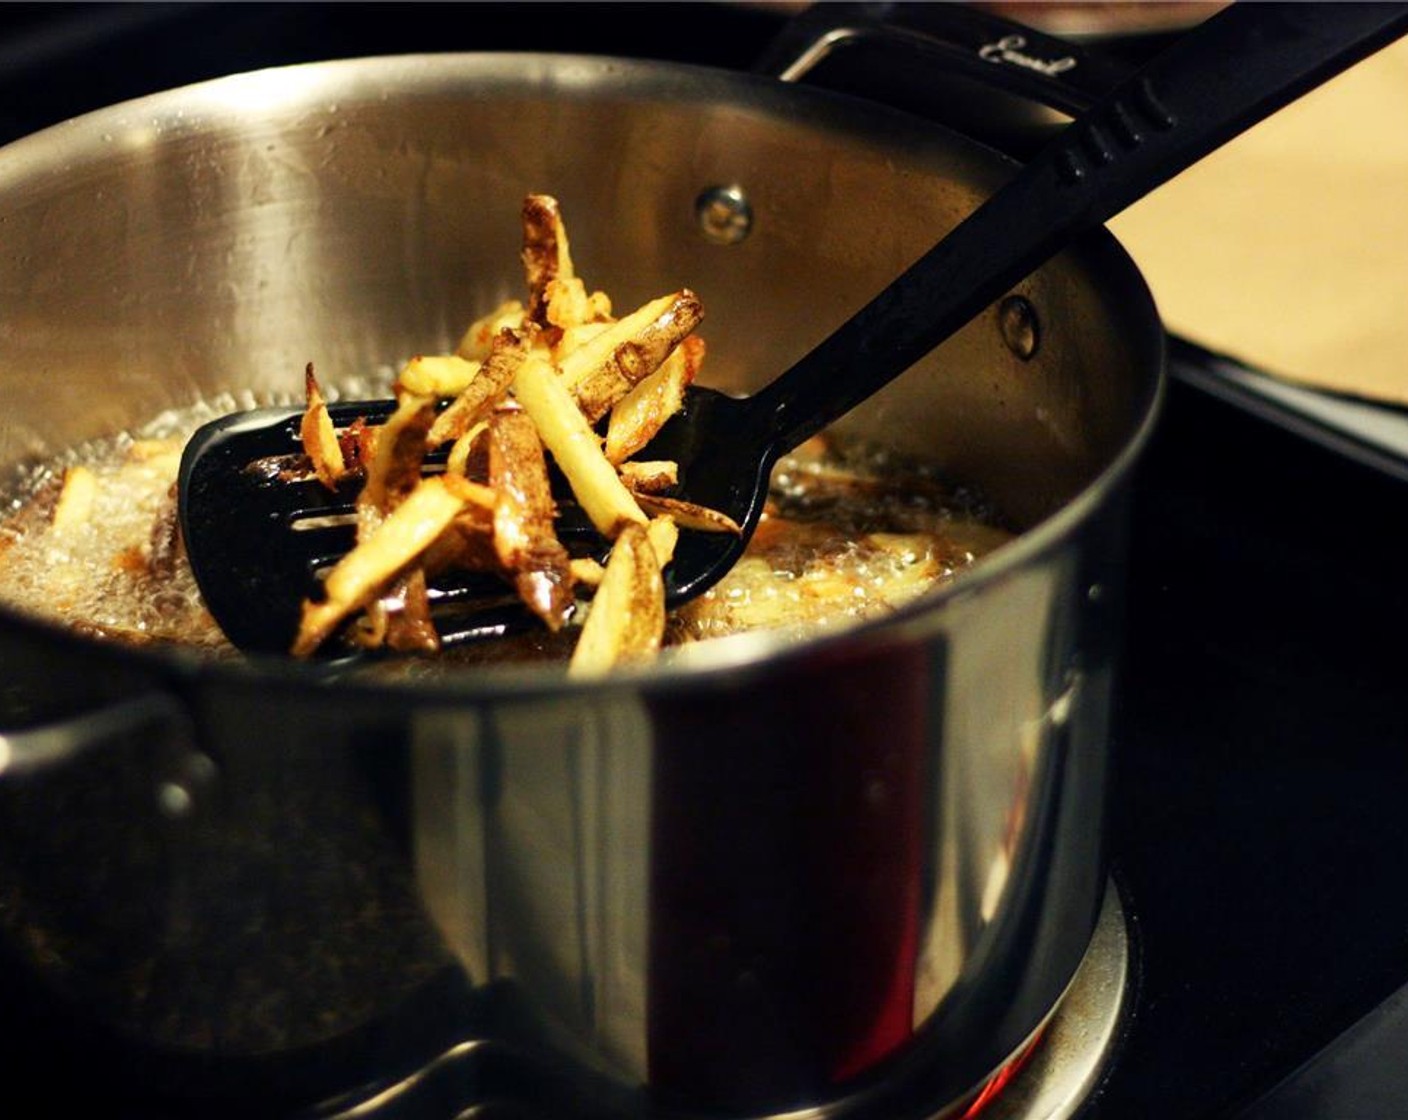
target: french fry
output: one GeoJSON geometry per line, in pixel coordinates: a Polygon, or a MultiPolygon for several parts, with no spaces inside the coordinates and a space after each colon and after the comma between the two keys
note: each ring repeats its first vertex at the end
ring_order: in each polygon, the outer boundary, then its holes
{"type": "Polygon", "coordinates": [[[569,328],[611,317],[611,302],[604,292],[594,292],[588,294],[583,281],[575,274],[567,235],[557,201],[547,195],[528,195],[523,206],[523,247],[522,256],[529,293],[527,319],[543,327],[569,328]]]}
{"type": "Polygon", "coordinates": [[[508,329],[516,332],[522,329],[526,314],[524,306],[519,300],[511,299],[505,301],[488,314],[476,320],[466,329],[455,350],[457,357],[473,362],[481,362],[490,356],[494,341],[503,330],[508,329]]]}
{"type": "Polygon", "coordinates": [[[544,444],[553,455],[577,499],[599,532],[613,540],[629,524],[645,525],[648,519],[603,453],[599,439],[576,404],[551,363],[540,353],[530,353],[520,365],[512,386],[514,394],[532,419],[544,444]]]}
{"type": "Polygon", "coordinates": [[[469,462],[480,436],[487,431],[488,421],[479,421],[455,441],[448,456],[446,463],[447,472],[463,476],[468,473],[469,462]]]}
{"type": "Polygon", "coordinates": [[[611,302],[605,294],[599,291],[588,293],[581,279],[575,277],[568,279],[558,278],[549,283],[546,290],[547,302],[545,317],[549,325],[561,328],[569,328],[609,319],[611,312],[611,302]]]}
{"type": "Polygon", "coordinates": [[[339,481],[347,473],[344,457],[322,393],[316,378],[313,363],[309,361],[305,368],[305,384],[306,406],[300,425],[300,439],[318,478],[328,489],[335,490],[339,481]]]}
{"type": "Polygon", "coordinates": [[[439,637],[431,619],[426,574],[422,567],[416,566],[395,580],[390,588],[368,605],[364,615],[353,629],[353,640],[372,649],[384,646],[400,652],[434,653],[440,649],[439,637]]]}
{"type": "Polygon", "coordinates": [[[673,350],[657,370],[637,384],[612,407],[606,440],[606,456],[612,463],[621,464],[649,443],[668,419],[683,407],[685,388],[692,382],[704,356],[704,343],[697,336],[689,335],[673,350]]]}
{"type": "Polygon", "coordinates": [[[673,461],[644,461],[634,460],[619,464],[618,472],[623,482],[629,490],[636,494],[650,494],[659,493],[678,484],[678,464],[673,461]]]}
{"type": "Polygon", "coordinates": [[[421,566],[430,577],[448,570],[499,571],[498,559],[493,543],[493,518],[497,496],[489,486],[469,481],[456,476],[447,475],[465,499],[464,507],[447,528],[421,556],[421,566]]]}
{"type": "Polygon", "coordinates": [[[324,581],[325,600],[318,602],[305,602],[299,629],[291,651],[294,656],[307,656],[314,652],[349,615],[366,604],[396,575],[434,542],[462,509],[467,499],[452,477],[424,478],[385,518],[380,525],[336,564],[324,581]]]}
{"type": "Polygon", "coordinates": [[[505,329],[495,338],[491,353],[457,398],[436,418],[427,438],[428,446],[432,449],[459,438],[477,423],[486,418],[506,392],[527,351],[528,340],[524,335],[505,329]]]}
{"type": "Polygon", "coordinates": [[[673,518],[667,515],[663,515],[651,519],[647,527],[647,534],[662,569],[671,562],[678,539],[678,528],[673,518]]]}
{"type": "Polygon", "coordinates": [[[419,484],[425,451],[425,438],[434,418],[434,401],[429,398],[406,397],[378,432],[375,453],[367,469],[365,482],[356,502],[359,541],[376,527],[419,484]]]}
{"type": "Polygon", "coordinates": [[[561,368],[563,360],[570,354],[612,327],[612,322],[597,321],[569,327],[558,332],[557,340],[551,347],[553,361],[561,368]]]}
{"type": "Polygon", "coordinates": [[[398,375],[394,388],[397,396],[408,395],[443,399],[460,396],[478,373],[481,363],[466,359],[458,355],[418,355],[409,360],[398,375]]]}
{"type": "Polygon", "coordinates": [[[305,603],[293,654],[306,657],[360,611],[348,638],[361,644],[427,652],[439,647],[429,609],[428,580],[452,569],[492,572],[511,582],[523,603],[553,631],[562,628],[575,606],[574,587],[596,588],[570,671],[583,676],[656,654],[663,637],[666,616],[663,568],[672,559],[681,525],[738,532],[728,517],[658,494],[678,484],[676,463],[631,460],[678,408],[704,354],[703,342],[691,334],[703,317],[698,297],[686,289],[649,301],[619,321],[612,321],[610,299],[587,289],[575,272],[559,206],[550,196],[529,195],[523,206],[523,259],[528,302],[506,301],[470,325],[452,355],[416,356],[397,378],[398,407],[386,424],[334,432],[310,365],[305,376],[309,402],[301,427],[315,467],[330,485],[351,469],[366,471],[357,505],[358,543],[326,576],[323,599],[305,603]],[[571,557],[558,539],[545,450],[551,453],[582,509],[613,546],[607,563],[571,557]],[[426,452],[453,441],[443,474],[425,477],[426,452]],[[610,411],[609,458],[593,425],[610,411]],[[437,416],[435,402],[454,398],[437,416]]]}
{"type": "Polygon", "coordinates": [[[719,511],[693,503],[656,494],[633,492],[633,496],[641,509],[654,516],[670,516],[680,527],[700,531],[730,533],[741,536],[741,527],[729,516],[719,511]]]}
{"type": "Polygon", "coordinates": [[[52,529],[60,534],[71,532],[87,523],[91,518],[97,494],[97,475],[87,466],[78,465],[67,468],[64,472],[62,488],[53,512],[52,529]]]}
{"type": "Polygon", "coordinates": [[[147,469],[175,477],[177,473],[182,453],[182,445],[179,440],[168,438],[148,438],[134,440],[127,450],[126,456],[129,462],[143,464],[147,469]]]}
{"type": "Polygon", "coordinates": [[[559,363],[563,379],[590,424],[603,416],[636,385],[658,369],[676,346],[698,326],[703,316],[702,304],[692,290],[683,290],[651,301],[563,355],[559,363]]]}
{"type": "Polygon", "coordinates": [[[617,538],[569,665],[569,675],[584,677],[597,676],[618,665],[648,660],[658,653],[663,637],[665,621],[665,593],[660,563],[645,526],[628,525],[617,538]]]}
{"type": "Polygon", "coordinates": [[[523,603],[553,631],[560,629],[573,609],[572,580],[568,554],[558,540],[554,528],[555,508],[541,442],[530,415],[518,410],[496,412],[489,423],[489,484],[495,494],[493,542],[499,561],[510,574],[523,603]]]}
{"type": "Polygon", "coordinates": [[[523,246],[521,254],[529,295],[526,313],[529,319],[543,326],[547,325],[548,286],[557,279],[571,279],[575,276],[567,235],[556,199],[546,195],[530,194],[525,198],[522,209],[523,246]]]}
{"type": "Polygon", "coordinates": [[[604,575],[604,566],[594,558],[585,557],[570,559],[570,569],[574,583],[594,588],[599,585],[604,575]]]}

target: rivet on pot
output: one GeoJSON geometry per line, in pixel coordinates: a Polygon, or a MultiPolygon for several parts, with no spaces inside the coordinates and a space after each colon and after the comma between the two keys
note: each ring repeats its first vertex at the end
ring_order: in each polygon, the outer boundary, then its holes
{"type": "Polygon", "coordinates": [[[1032,359],[1040,347],[1040,324],[1034,307],[1023,296],[1009,295],[999,304],[998,317],[999,328],[1005,343],[1013,354],[1024,361],[1032,359]]]}
{"type": "Polygon", "coordinates": [[[159,784],[156,791],[157,806],[162,814],[169,819],[178,820],[191,816],[198,806],[200,798],[208,792],[216,776],[216,767],[208,756],[198,752],[191,752],[181,759],[176,768],[177,774],[159,784]]]}
{"type": "Polygon", "coordinates": [[[736,185],[710,187],[700,193],[695,202],[696,217],[704,234],[709,240],[719,244],[730,245],[742,242],[751,233],[753,214],[751,203],[742,188],[736,185]]]}
{"type": "Polygon", "coordinates": [[[169,781],[161,784],[157,792],[158,806],[164,815],[173,819],[179,819],[189,814],[193,808],[194,800],[189,789],[179,782],[169,781]]]}

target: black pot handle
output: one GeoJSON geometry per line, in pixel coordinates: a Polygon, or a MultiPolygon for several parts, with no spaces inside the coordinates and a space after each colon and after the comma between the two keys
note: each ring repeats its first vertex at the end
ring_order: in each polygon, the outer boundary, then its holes
{"type": "Polygon", "coordinates": [[[0,783],[8,784],[58,770],[84,754],[139,740],[159,747],[159,765],[153,776],[158,807],[168,818],[187,818],[206,793],[215,776],[214,763],[196,748],[191,717],[184,704],[166,691],[142,692],[77,715],[21,730],[0,732],[0,783]]]}
{"type": "Polygon", "coordinates": [[[1069,115],[1079,114],[1127,77],[1132,69],[1122,62],[962,3],[815,3],[789,22],[753,66],[756,72],[770,74],[786,81],[798,81],[834,55],[874,44],[921,63],[936,65],[945,76],[960,76],[1069,115]]]}

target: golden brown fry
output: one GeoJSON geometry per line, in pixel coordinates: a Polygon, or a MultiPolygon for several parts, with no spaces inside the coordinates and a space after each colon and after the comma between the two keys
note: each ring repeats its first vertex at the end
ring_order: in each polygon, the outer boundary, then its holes
{"type": "Polygon", "coordinates": [[[363,470],[375,459],[376,439],[379,427],[367,423],[365,417],[358,416],[350,425],[338,433],[338,441],[346,468],[350,472],[363,470]]]}
{"type": "Polygon", "coordinates": [[[590,423],[595,423],[636,385],[656,371],[674,349],[698,326],[703,316],[702,304],[692,290],[684,290],[653,300],[561,356],[559,363],[563,379],[590,423]]]}
{"type": "Polygon", "coordinates": [[[525,310],[520,300],[512,299],[504,302],[488,314],[474,321],[466,330],[456,348],[456,355],[468,361],[481,362],[490,356],[494,341],[503,330],[508,329],[516,332],[522,329],[525,318],[525,310]]]}
{"type": "Polygon", "coordinates": [[[599,585],[604,575],[604,566],[598,561],[590,557],[574,558],[570,561],[570,568],[574,583],[594,588],[599,585]]]}
{"type": "Polygon", "coordinates": [[[741,528],[731,517],[719,511],[693,503],[656,494],[633,492],[634,497],[642,510],[654,516],[670,516],[680,527],[702,531],[741,534],[741,528]]]}
{"type": "Polygon", "coordinates": [[[611,328],[613,323],[598,321],[568,327],[557,332],[551,348],[552,359],[560,367],[567,355],[578,349],[594,338],[611,328]]]}
{"type": "Polygon", "coordinates": [[[513,392],[533,421],[544,444],[553,455],[577,499],[599,532],[613,540],[627,524],[644,525],[648,519],[603,454],[599,438],[576,405],[552,364],[540,353],[530,353],[520,366],[513,384],[513,392]]]}
{"type": "Polygon", "coordinates": [[[295,656],[307,656],[314,652],[350,614],[367,604],[402,570],[412,563],[447,528],[466,503],[461,489],[445,477],[424,478],[385,518],[378,527],[337,563],[324,581],[325,600],[304,603],[300,628],[291,650],[295,656]]]}
{"type": "Polygon", "coordinates": [[[556,537],[554,526],[555,507],[541,441],[529,414],[517,410],[496,412],[489,424],[489,485],[496,495],[493,540],[498,559],[510,575],[523,603],[555,632],[563,625],[573,608],[572,581],[568,554],[556,537]]]}
{"type": "Polygon", "coordinates": [[[462,436],[477,423],[486,418],[506,392],[527,350],[527,337],[505,329],[495,339],[491,353],[462,392],[435,420],[428,437],[428,446],[432,449],[462,436]]]}
{"type": "Polygon", "coordinates": [[[653,461],[635,460],[619,464],[618,471],[623,482],[629,490],[636,494],[655,494],[669,489],[678,484],[678,463],[669,460],[653,461]]]}
{"type": "Polygon", "coordinates": [[[459,355],[416,355],[403,367],[393,388],[397,397],[406,395],[444,399],[460,395],[478,373],[481,362],[467,360],[459,355]]]}
{"type": "Polygon", "coordinates": [[[126,457],[129,462],[142,463],[149,469],[169,474],[174,478],[177,473],[183,449],[181,440],[173,438],[145,438],[136,440],[127,448],[126,457]]]}
{"type": "Polygon", "coordinates": [[[574,272],[566,230],[557,201],[548,195],[529,195],[525,200],[522,213],[524,238],[522,255],[529,292],[527,318],[541,327],[567,328],[610,317],[611,312],[610,299],[602,292],[587,293],[584,283],[574,272]]]}
{"type": "Polygon", "coordinates": [[[338,483],[347,472],[344,457],[322,393],[315,375],[313,362],[308,362],[305,368],[306,408],[300,424],[300,437],[305,453],[309,456],[318,479],[330,490],[335,490],[338,483]]]}
{"type": "Polygon", "coordinates": [[[471,427],[455,441],[447,458],[446,469],[449,473],[465,476],[469,473],[471,460],[475,455],[480,438],[488,429],[488,421],[480,421],[471,427]]]}
{"type": "Polygon", "coordinates": [[[348,642],[370,649],[387,647],[399,652],[432,653],[440,649],[440,640],[431,620],[427,582],[423,567],[415,566],[394,581],[388,589],[369,603],[347,632],[348,642]]]}
{"type": "Polygon", "coordinates": [[[588,294],[582,281],[576,277],[566,280],[559,278],[549,283],[547,289],[547,307],[545,316],[549,325],[560,328],[570,328],[609,319],[611,312],[611,302],[604,292],[596,291],[588,294]]]}
{"type": "Polygon", "coordinates": [[[692,382],[705,356],[703,339],[690,335],[675,348],[656,371],[636,385],[612,407],[606,440],[606,455],[611,462],[621,464],[650,442],[668,419],[683,407],[685,390],[692,382]]]}
{"type": "Polygon", "coordinates": [[[665,623],[665,594],[661,566],[645,526],[632,525],[625,528],[614,545],[569,666],[569,675],[595,677],[618,665],[651,659],[660,649],[665,623]]]}
{"type": "Polygon", "coordinates": [[[442,534],[421,557],[422,566],[430,577],[442,572],[457,569],[472,571],[499,571],[498,557],[493,545],[493,519],[496,500],[495,492],[487,485],[466,480],[456,475],[448,474],[443,476],[446,483],[465,500],[465,505],[442,534]]]}
{"type": "Polygon", "coordinates": [[[92,515],[97,493],[97,475],[87,466],[75,465],[64,470],[62,487],[53,512],[52,527],[55,532],[68,533],[88,523],[92,515]]]}
{"type": "Polygon", "coordinates": [[[521,254],[529,293],[526,317],[542,326],[547,326],[548,286],[557,279],[569,280],[574,277],[570,248],[557,200],[549,195],[531,194],[524,199],[522,211],[523,245],[521,254]]]}
{"type": "Polygon", "coordinates": [[[402,404],[382,428],[334,433],[310,367],[306,439],[319,450],[314,463],[331,462],[326,446],[342,451],[341,472],[364,468],[367,480],[358,501],[358,545],[326,576],[324,601],[306,603],[294,653],[307,656],[359,610],[358,641],[397,649],[434,650],[440,645],[430,617],[427,580],[451,568],[491,571],[510,579],[526,606],[557,631],[571,614],[577,582],[598,588],[570,671],[585,675],[655,655],[666,626],[663,569],[674,553],[680,525],[739,532],[733,521],[708,509],[649,493],[676,485],[676,464],[627,462],[679,407],[703,357],[703,343],[691,334],[703,317],[699,299],[687,289],[648,302],[618,322],[611,322],[610,300],[577,278],[559,207],[550,196],[529,195],[523,206],[523,262],[529,290],[527,306],[509,300],[469,326],[453,355],[417,356],[402,370],[395,387],[402,404]],[[592,523],[615,543],[607,565],[571,559],[558,539],[544,448],[554,457],[592,523]],[[454,441],[444,475],[422,478],[427,450],[454,441]],[[592,425],[613,410],[609,432],[610,462],[592,425]],[[436,417],[435,400],[455,399],[436,417]]]}
{"type": "Polygon", "coordinates": [[[414,490],[419,482],[426,448],[424,439],[434,419],[434,401],[429,398],[406,397],[378,432],[375,453],[367,470],[365,482],[356,502],[359,541],[363,539],[414,490]]]}
{"type": "Polygon", "coordinates": [[[661,568],[665,567],[671,562],[678,539],[678,528],[673,518],[667,514],[652,518],[647,527],[647,533],[661,568]]]}

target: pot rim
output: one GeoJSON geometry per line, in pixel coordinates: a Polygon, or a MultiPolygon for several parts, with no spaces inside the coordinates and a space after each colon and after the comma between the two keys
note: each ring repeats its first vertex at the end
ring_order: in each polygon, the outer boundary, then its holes
{"type": "MultiPolygon", "coordinates": [[[[947,604],[969,598],[1058,547],[1123,485],[1150,439],[1161,411],[1166,381],[1166,340],[1154,300],[1140,271],[1115,237],[1103,228],[1082,237],[1061,255],[1080,258],[1088,271],[1119,282],[1110,294],[1138,330],[1130,358],[1145,374],[1132,405],[1139,420],[1110,461],[1067,502],[943,586],[924,593],[892,613],[798,640],[777,631],[753,631],[677,648],[649,666],[621,669],[596,679],[568,678],[565,663],[470,667],[421,680],[401,681],[338,673],[337,664],[272,655],[221,656],[177,646],[129,646],[113,640],[86,637],[61,624],[0,604],[0,625],[86,656],[102,653],[170,681],[218,678],[302,688],[336,689],[368,698],[411,695],[450,702],[577,696],[622,690],[649,693],[743,681],[803,659],[826,658],[887,645],[919,630],[947,604]]],[[[296,79],[300,97],[315,87],[350,102],[368,92],[344,79],[395,81],[400,94],[439,86],[447,74],[472,70],[476,78],[501,82],[505,91],[523,91],[530,79],[558,87],[574,86],[587,76],[611,78],[610,96],[626,95],[648,84],[654,94],[698,100],[720,90],[740,91],[793,114],[800,106],[841,127],[862,125],[871,139],[921,130],[946,144],[977,150],[998,166],[1010,158],[943,126],[863,98],[793,84],[768,76],[685,63],[606,56],[507,51],[378,55],[267,67],[176,87],[98,109],[0,146],[0,194],[38,170],[73,167],[48,151],[55,143],[92,161],[132,117],[146,116],[152,128],[191,129],[208,125],[203,113],[248,111],[248,96],[273,79],[296,79]]]]}

